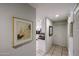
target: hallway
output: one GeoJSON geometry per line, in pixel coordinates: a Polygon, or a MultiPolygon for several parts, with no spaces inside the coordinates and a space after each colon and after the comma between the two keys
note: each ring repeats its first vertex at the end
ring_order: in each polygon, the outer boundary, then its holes
{"type": "MultiPolygon", "coordinates": [[[[73,35],[74,37],[73,33],[74,35],[73,31],[75,30],[72,30],[74,26],[73,25],[73,12],[75,5],[76,4],[37,4],[40,5],[36,7],[37,12],[36,25],[36,31],[41,32],[38,34],[43,33],[46,35],[44,36],[45,38],[44,42],[43,40],[37,40],[36,43],[36,55],[39,56],[72,56],[73,54],[73,37],[74,39],[73,35]],[[49,12],[50,9],[50,14],[49,12]],[[52,45],[53,43],[53,47],[52,45]],[[43,48],[44,46],[44,50],[43,48]],[[42,17],[43,16],[45,17],[42,17]]],[[[36,39],[38,39],[37,37],[36,39]]]]}

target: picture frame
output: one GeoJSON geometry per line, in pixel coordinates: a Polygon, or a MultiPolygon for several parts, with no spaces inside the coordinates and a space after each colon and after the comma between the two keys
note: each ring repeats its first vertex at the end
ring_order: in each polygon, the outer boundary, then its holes
{"type": "Polygon", "coordinates": [[[52,36],[53,34],[53,26],[49,26],[49,36],[52,36]]]}
{"type": "Polygon", "coordinates": [[[16,17],[13,17],[13,46],[12,44],[13,48],[15,48],[24,44],[27,42],[32,41],[32,21],[29,21],[29,20],[16,17]]]}
{"type": "Polygon", "coordinates": [[[71,22],[70,25],[70,37],[73,37],[73,22],[71,22]]]}

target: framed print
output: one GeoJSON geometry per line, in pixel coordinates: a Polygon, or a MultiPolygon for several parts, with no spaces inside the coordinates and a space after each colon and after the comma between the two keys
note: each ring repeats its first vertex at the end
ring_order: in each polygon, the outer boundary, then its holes
{"type": "Polygon", "coordinates": [[[49,36],[52,36],[53,34],[53,26],[49,26],[49,36]]]}
{"type": "Polygon", "coordinates": [[[73,22],[71,22],[70,25],[70,37],[73,37],[73,22]]]}
{"type": "Polygon", "coordinates": [[[32,40],[32,22],[25,19],[19,18],[17,17],[13,17],[13,47],[16,47],[22,44],[32,40]]]}

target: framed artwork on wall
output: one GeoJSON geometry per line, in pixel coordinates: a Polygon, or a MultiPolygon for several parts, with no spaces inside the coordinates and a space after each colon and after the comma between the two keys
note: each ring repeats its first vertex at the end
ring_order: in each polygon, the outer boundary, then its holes
{"type": "Polygon", "coordinates": [[[49,26],[49,36],[52,36],[53,34],[53,26],[49,26]]]}
{"type": "Polygon", "coordinates": [[[73,22],[71,22],[70,25],[70,37],[73,37],[73,22]]]}
{"type": "Polygon", "coordinates": [[[25,19],[20,18],[16,17],[13,17],[13,47],[16,47],[21,45],[32,40],[32,22],[25,19]]]}

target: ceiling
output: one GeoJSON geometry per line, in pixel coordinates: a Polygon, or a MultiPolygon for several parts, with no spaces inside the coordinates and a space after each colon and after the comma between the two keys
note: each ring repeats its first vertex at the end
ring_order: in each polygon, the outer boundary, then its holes
{"type": "Polygon", "coordinates": [[[73,9],[75,5],[75,3],[30,3],[31,6],[35,8],[36,8],[36,19],[39,20],[45,18],[43,17],[47,17],[53,20],[53,21],[64,20],[68,18],[66,17],[68,17],[70,13],[73,9]],[[57,18],[56,16],[57,14],[57,18]]]}

